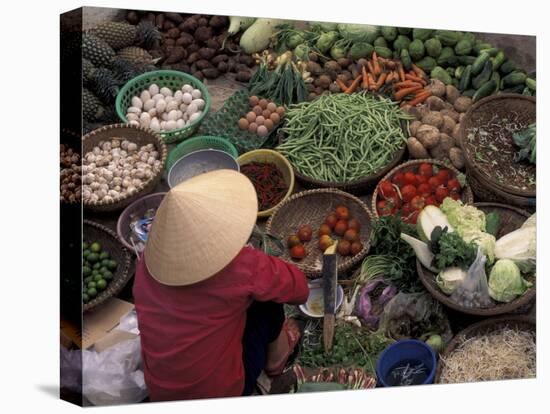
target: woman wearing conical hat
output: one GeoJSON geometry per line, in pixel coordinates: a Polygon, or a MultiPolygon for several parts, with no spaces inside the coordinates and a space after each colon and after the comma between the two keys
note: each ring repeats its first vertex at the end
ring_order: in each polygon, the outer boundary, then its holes
{"type": "Polygon", "coordinates": [[[151,401],[191,399],[250,395],[262,370],[271,376],[280,374],[299,339],[300,333],[294,320],[285,320],[283,304],[304,304],[309,294],[305,276],[296,266],[246,246],[257,217],[257,197],[252,183],[242,174],[228,170],[220,170],[197,176],[178,185],[169,191],[157,210],[144,252],[137,266],[133,290],[140,331],[145,378],[151,401]]]}

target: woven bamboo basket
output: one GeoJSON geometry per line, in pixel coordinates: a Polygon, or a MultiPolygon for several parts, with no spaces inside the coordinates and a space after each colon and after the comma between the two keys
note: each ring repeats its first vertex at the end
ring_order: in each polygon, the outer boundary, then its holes
{"type": "Polygon", "coordinates": [[[338,272],[342,273],[348,270],[363,259],[370,247],[369,241],[372,228],[371,224],[372,216],[367,206],[355,196],[339,190],[329,188],[303,191],[292,196],[280,204],[267,222],[266,232],[285,241],[289,235],[295,234],[301,225],[309,224],[313,229],[313,235],[312,240],[304,244],[308,255],[300,261],[295,261],[290,258],[288,249],[284,250],[281,258],[297,265],[308,277],[315,278],[319,277],[321,273],[323,252],[317,247],[318,239],[317,230],[324,221],[326,216],[338,206],[343,205],[350,209],[350,217],[355,218],[361,223],[360,238],[363,245],[363,250],[354,256],[338,257],[338,272]]]}
{"type": "MultiPolygon", "coordinates": [[[[535,275],[529,275],[526,279],[533,283],[533,287],[529,288],[525,293],[512,301],[507,303],[502,303],[496,302],[494,306],[487,308],[467,308],[459,305],[447,295],[443,293],[437,285],[436,280],[437,275],[427,269],[417,260],[417,270],[420,280],[433,297],[446,306],[457,311],[468,314],[487,317],[509,313],[513,312],[520,308],[525,306],[535,299],[536,295],[536,290],[535,283],[536,279],[535,275]]],[[[495,212],[500,216],[500,228],[497,235],[497,239],[519,228],[529,216],[529,213],[514,207],[504,205],[495,203],[477,203],[473,205],[486,213],[495,212]]]]}
{"type": "Polygon", "coordinates": [[[486,334],[508,327],[508,328],[528,331],[536,333],[536,323],[534,319],[524,316],[503,316],[501,317],[489,318],[471,325],[460,332],[451,340],[440,358],[438,362],[434,383],[441,383],[440,380],[444,367],[444,359],[450,355],[465,342],[464,341],[478,336],[486,334]]]}
{"type": "MultiPolygon", "coordinates": [[[[394,168],[385,175],[380,181],[389,180],[395,174],[400,171],[403,172],[414,171],[421,163],[429,163],[441,167],[447,168],[453,172],[456,177],[460,172],[449,163],[433,159],[417,159],[408,161],[394,168]]],[[[468,182],[462,190],[461,197],[462,202],[466,204],[473,204],[473,194],[468,182]]],[[[379,189],[378,185],[377,185],[373,194],[372,199],[371,210],[374,217],[378,217],[377,209],[376,205],[378,197],[379,189]]]]}
{"type": "Polygon", "coordinates": [[[536,121],[536,98],[518,94],[500,94],[484,98],[472,105],[466,113],[463,120],[460,124],[459,143],[463,151],[467,173],[475,179],[476,183],[475,189],[478,196],[485,201],[495,201],[522,207],[533,207],[536,194],[536,190],[522,190],[505,183],[501,183],[494,177],[488,175],[480,170],[465,144],[467,131],[471,128],[483,123],[495,116],[503,118],[514,112],[521,121],[528,124],[536,121]]]}
{"type": "Polygon", "coordinates": [[[85,154],[92,150],[94,146],[98,145],[100,141],[110,140],[114,138],[123,139],[133,142],[140,146],[152,143],[160,154],[161,168],[159,171],[146,181],[142,182],[141,186],[137,187],[135,191],[125,197],[116,199],[111,202],[97,201],[99,202],[83,202],[84,208],[91,211],[100,212],[109,212],[121,210],[139,198],[153,191],[161,179],[162,173],[167,157],[167,148],[161,136],[146,128],[127,124],[113,124],[95,130],[86,135],[82,139],[82,152],[85,154]]]}
{"type": "Polygon", "coordinates": [[[113,278],[107,286],[105,290],[102,291],[92,300],[83,305],[83,311],[86,312],[100,305],[110,298],[118,294],[125,286],[133,274],[130,269],[132,259],[130,253],[125,247],[121,245],[116,233],[104,226],[95,222],[88,220],[83,220],[83,239],[86,241],[98,241],[103,247],[118,264],[117,268],[113,275],[113,278]]]}

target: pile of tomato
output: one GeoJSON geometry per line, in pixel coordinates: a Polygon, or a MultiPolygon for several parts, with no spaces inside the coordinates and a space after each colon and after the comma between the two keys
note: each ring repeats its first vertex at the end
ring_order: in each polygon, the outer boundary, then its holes
{"type": "Polygon", "coordinates": [[[379,216],[385,216],[399,214],[404,222],[415,224],[419,213],[427,205],[439,206],[447,196],[457,200],[461,198],[462,186],[452,170],[427,163],[421,163],[416,170],[398,171],[388,180],[382,180],[378,185],[377,211],[379,216]]]}

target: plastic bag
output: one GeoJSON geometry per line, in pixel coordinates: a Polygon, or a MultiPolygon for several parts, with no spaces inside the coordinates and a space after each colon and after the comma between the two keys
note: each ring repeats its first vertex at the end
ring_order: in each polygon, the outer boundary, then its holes
{"type": "Polygon", "coordinates": [[[385,335],[396,340],[412,338],[419,339],[424,338],[428,335],[439,334],[446,344],[452,337],[452,333],[448,319],[440,303],[433,299],[430,294],[426,292],[418,293],[407,293],[399,292],[385,305],[384,310],[380,319],[379,329],[383,331],[385,335]]]}
{"type": "Polygon", "coordinates": [[[463,307],[472,308],[480,308],[492,306],[493,302],[489,295],[487,277],[485,271],[485,265],[487,261],[487,257],[483,255],[481,249],[478,247],[476,258],[469,268],[467,274],[462,283],[451,295],[451,299],[463,307]]]}
{"type": "Polygon", "coordinates": [[[396,295],[397,291],[395,287],[387,282],[382,278],[375,278],[367,283],[362,289],[359,295],[354,314],[359,317],[366,327],[374,330],[377,329],[380,317],[387,302],[396,295]]]}

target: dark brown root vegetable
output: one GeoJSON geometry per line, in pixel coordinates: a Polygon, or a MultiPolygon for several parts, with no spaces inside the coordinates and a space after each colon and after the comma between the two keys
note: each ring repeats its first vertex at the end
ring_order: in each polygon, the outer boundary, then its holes
{"type": "Polygon", "coordinates": [[[332,82],[329,86],[329,90],[330,92],[335,93],[341,92],[340,87],[334,82],[332,82]]]}
{"type": "Polygon", "coordinates": [[[252,75],[250,71],[238,71],[235,78],[237,81],[244,82],[248,82],[251,78],[252,75]]]}
{"type": "Polygon", "coordinates": [[[339,58],[337,61],[338,64],[342,67],[346,67],[350,65],[352,63],[350,59],[348,58],[339,58]]]}
{"type": "Polygon", "coordinates": [[[407,144],[408,150],[411,156],[416,159],[422,159],[429,158],[429,154],[428,152],[420,142],[414,137],[409,137],[407,140],[407,144]]]}
{"type": "Polygon", "coordinates": [[[162,28],[166,31],[169,30],[174,29],[172,28],[177,28],[177,26],[176,24],[169,20],[165,20],[165,21],[162,28]]]}
{"type": "Polygon", "coordinates": [[[162,29],[164,28],[165,17],[164,14],[160,13],[161,14],[156,15],[155,20],[155,24],[157,28],[162,29]]]}
{"type": "Polygon", "coordinates": [[[327,69],[325,70],[325,74],[329,76],[330,77],[332,81],[334,81],[336,80],[338,76],[338,72],[333,70],[327,69]]]}
{"type": "Polygon", "coordinates": [[[337,72],[341,72],[342,68],[341,67],[337,62],[333,60],[330,60],[326,62],[325,61],[324,68],[327,70],[333,71],[339,73],[337,72]]]}
{"type": "Polygon", "coordinates": [[[215,56],[216,52],[216,50],[215,49],[207,48],[200,48],[198,52],[202,59],[210,60],[215,56]]]}
{"type": "Polygon", "coordinates": [[[129,23],[133,25],[137,25],[139,22],[139,16],[137,12],[135,11],[129,11],[127,14],[126,19],[128,22],[129,23]]]}
{"type": "Polygon", "coordinates": [[[204,78],[205,77],[203,73],[201,72],[203,71],[196,71],[192,73],[192,77],[193,76],[198,79],[202,81],[204,78]]]}
{"type": "Polygon", "coordinates": [[[247,65],[240,63],[239,62],[236,66],[236,71],[239,72],[248,72],[250,71],[247,65]]]}
{"type": "Polygon", "coordinates": [[[319,80],[319,85],[316,85],[324,89],[328,89],[332,81],[330,77],[326,75],[322,75],[318,78],[319,80]]]}
{"type": "Polygon", "coordinates": [[[182,16],[178,13],[177,13],[168,12],[164,13],[166,18],[170,20],[176,24],[179,24],[183,22],[184,20],[182,16]]]}
{"type": "Polygon", "coordinates": [[[154,13],[150,12],[145,16],[144,20],[149,21],[154,24],[155,24],[156,20],[156,15],[154,13]]]}
{"type": "Polygon", "coordinates": [[[195,62],[197,69],[201,70],[209,68],[212,68],[212,65],[209,61],[204,59],[201,59],[195,62]]]}
{"type": "Polygon", "coordinates": [[[227,62],[223,61],[222,61],[218,63],[217,68],[221,73],[226,73],[228,70],[228,66],[227,62]]]}
{"type": "Polygon", "coordinates": [[[198,21],[198,26],[200,27],[204,27],[208,26],[208,19],[204,17],[201,17],[198,21]]]}
{"type": "Polygon", "coordinates": [[[183,24],[182,30],[183,30],[188,33],[192,34],[196,31],[198,27],[198,21],[192,18],[188,18],[183,24]]]}
{"type": "Polygon", "coordinates": [[[180,30],[178,28],[174,27],[175,28],[172,28],[167,31],[166,30],[165,36],[168,38],[175,39],[179,38],[180,34],[180,30]]]}
{"type": "Polygon", "coordinates": [[[337,75],[337,79],[341,80],[342,82],[347,83],[351,78],[351,73],[347,72],[345,72],[337,75]]]}
{"type": "Polygon", "coordinates": [[[166,63],[170,64],[171,63],[175,63],[179,62],[187,57],[187,53],[185,49],[181,46],[177,46],[172,49],[172,50],[170,54],[167,58],[165,62],[166,63]]]}
{"type": "Polygon", "coordinates": [[[317,62],[309,61],[306,66],[307,71],[308,71],[315,76],[317,76],[321,74],[323,70],[322,69],[321,64],[320,66],[317,62]]]}
{"type": "Polygon", "coordinates": [[[428,106],[431,111],[439,111],[445,108],[445,102],[440,98],[436,96],[429,96],[431,97],[427,98],[426,102],[428,106]]]}
{"type": "Polygon", "coordinates": [[[228,63],[228,71],[233,73],[236,72],[236,68],[237,64],[236,63],[233,59],[229,59],[227,63],[228,63]]]}
{"type": "Polygon", "coordinates": [[[225,16],[212,16],[209,21],[209,25],[214,28],[222,28],[226,26],[229,22],[227,17],[225,16]]]}
{"type": "Polygon", "coordinates": [[[213,35],[212,29],[210,27],[204,26],[199,26],[196,30],[194,34],[195,39],[199,41],[200,42],[206,43],[213,35]]]}
{"type": "Polygon", "coordinates": [[[448,157],[448,150],[446,150],[440,145],[438,145],[434,147],[429,150],[431,157],[438,160],[442,160],[448,157]]]}
{"type": "Polygon", "coordinates": [[[169,38],[168,38],[164,40],[164,45],[167,46],[174,46],[176,43],[175,39],[169,38]]]}
{"type": "Polygon", "coordinates": [[[454,104],[454,103],[459,96],[460,98],[460,93],[457,88],[452,85],[447,85],[446,88],[446,99],[449,103],[454,104]]]}
{"type": "Polygon", "coordinates": [[[317,98],[318,95],[314,92],[310,92],[308,95],[308,100],[311,101],[317,98]]]}
{"type": "Polygon", "coordinates": [[[188,33],[184,32],[182,32],[181,31],[180,36],[176,42],[177,44],[181,39],[182,46],[187,47],[193,44],[194,40],[193,36],[188,33]]]}
{"type": "Polygon", "coordinates": [[[439,143],[440,140],[439,137],[440,134],[438,129],[436,127],[429,125],[421,125],[416,132],[416,137],[422,144],[426,149],[430,149],[436,147],[439,143]]]}
{"type": "Polygon", "coordinates": [[[315,85],[312,83],[307,83],[306,86],[307,91],[309,92],[313,92],[315,89],[315,85]]]}
{"type": "Polygon", "coordinates": [[[318,55],[316,53],[312,52],[310,52],[308,56],[309,60],[314,62],[318,62],[318,55]]]}
{"type": "Polygon", "coordinates": [[[360,58],[357,62],[358,65],[361,66],[365,66],[367,69],[367,61],[368,63],[367,59],[363,58],[360,58]]]}
{"type": "Polygon", "coordinates": [[[228,58],[229,57],[225,54],[220,54],[211,59],[212,64],[217,65],[221,62],[227,62],[228,58]]]}
{"type": "Polygon", "coordinates": [[[198,52],[193,52],[188,56],[187,61],[188,64],[192,64],[196,62],[200,59],[200,56],[198,52]]]}
{"type": "Polygon", "coordinates": [[[180,63],[173,65],[174,70],[180,71],[182,72],[189,73],[191,72],[190,67],[188,64],[184,63],[180,63]]]}
{"type": "Polygon", "coordinates": [[[219,75],[219,71],[215,68],[206,68],[201,70],[204,75],[207,79],[214,79],[218,77],[219,75]]]}
{"type": "Polygon", "coordinates": [[[238,62],[247,66],[247,67],[251,67],[255,65],[255,61],[253,57],[249,55],[243,54],[241,54],[238,58],[238,62]]]}
{"type": "Polygon", "coordinates": [[[188,54],[189,54],[197,52],[200,48],[200,46],[198,44],[194,43],[187,47],[187,50],[188,54]]]}
{"type": "Polygon", "coordinates": [[[180,29],[180,31],[186,31],[185,28],[185,21],[183,22],[178,25],[178,29],[180,29]]]}
{"type": "Polygon", "coordinates": [[[210,38],[212,39],[208,39],[208,40],[206,43],[207,48],[210,48],[215,50],[213,51],[217,51],[220,49],[221,45],[215,38],[210,38]]]}

